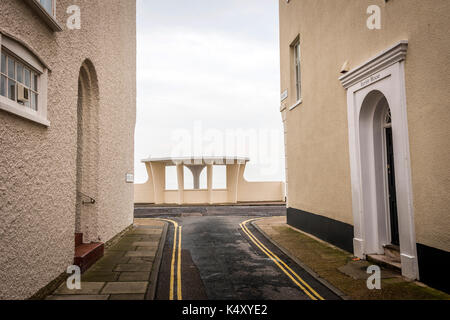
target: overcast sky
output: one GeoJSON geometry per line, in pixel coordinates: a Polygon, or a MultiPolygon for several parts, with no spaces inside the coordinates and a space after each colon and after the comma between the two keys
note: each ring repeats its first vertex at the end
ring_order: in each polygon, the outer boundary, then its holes
{"type": "Polygon", "coordinates": [[[187,0],[164,1],[138,0],[137,19],[138,55],[137,68],[137,117],[135,147],[135,178],[138,184],[147,180],[146,170],[139,160],[149,157],[180,156],[189,154],[204,155],[251,156],[251,161],[244,176],[253,181],[271,181],[284,180],[284,151],[281,116],[279,112],[280,98],[278,21],[278,0],[187,0]],[[244,149],[238,140],[244,131],[249,136],[244,149]]]}

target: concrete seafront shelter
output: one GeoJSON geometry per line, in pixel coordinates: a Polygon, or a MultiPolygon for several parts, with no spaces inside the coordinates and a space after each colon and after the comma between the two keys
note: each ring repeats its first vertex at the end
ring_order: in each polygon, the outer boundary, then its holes
{"type": "Polygon", "coordinates": [[[135,203],[142,204],[175,204],[179,205],[188,204],[235,204],[241,202],[281,202],[285,200],[285,191],[284,182],[249,182],[245,180],[244,175],[246,165],[250,160],[249,158],[239,157],[205,157],[153,158],[151,157],[142,161],[146,166],[149,179],[145,184],[135,184],[135,203]],[[226,188],[222,189],[214,189],[213,184],[213,170],[214,166],[224,166],[226,169],[226,188]],[[176,166],[178,190],[166,190],[166,167],[176,166]],[[185,169],[191,170],[193,177],[193,189],[189,190],[185,188],[184,180],[185,174],[185,169]],[[206,170],[207,189],[200,189],[200,176],[203,170],[206,170]]]}

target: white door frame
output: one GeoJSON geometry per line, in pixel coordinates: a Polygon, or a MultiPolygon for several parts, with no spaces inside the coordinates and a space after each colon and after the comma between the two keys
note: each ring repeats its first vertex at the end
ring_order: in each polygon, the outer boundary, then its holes
{"type": "Polygon", "coordinates": [[[416,246],[412,189],[410,159],[404,67],[408,45],[408,41],[401,41],[359,66],[339,78],[347,92],[349,139],[354,226],[354,253],[357,257],[364,258],[367,254],[382,253],[382,239],[384,235],[380,233],[378,214],[386,204],[380,202],[380,197],[377,197],[375,182],[377,173],[375,169],[362,171],[362,167],[368,167],[366,161],[374,161],[373,146],[361,145],[360,128],[360,119],[362,106],[369,94],[375,91],[379,92],[386,98],[392,113],[392,125],[395,159],[395,173],[402,273],[406,277],[413,279],[419,278],[416,246]]]}

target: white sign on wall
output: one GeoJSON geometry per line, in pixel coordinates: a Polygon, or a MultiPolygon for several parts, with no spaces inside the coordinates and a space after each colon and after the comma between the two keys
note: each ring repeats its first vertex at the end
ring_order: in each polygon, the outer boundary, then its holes
{"type": "Polygon", "coordinates": [[[126,174],[126,183],[134,183],[134,175],[132,174],[126,174]]]}

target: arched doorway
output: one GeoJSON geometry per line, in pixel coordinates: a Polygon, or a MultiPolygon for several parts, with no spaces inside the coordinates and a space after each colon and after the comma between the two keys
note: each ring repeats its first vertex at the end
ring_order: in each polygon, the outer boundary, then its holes
{"type": "Polygon", "coordinates": [[[397,229],[402,274],[411,279],[419,278],[414,216],[413,191],[411,172],[405,79],[405,62],[408,45],[407,41],[400,41],[342,76],[340,80],[347,93],[348,128],[349,132],[349,155],[351,174],[352,206],[354,229],[353,247],[355,256],[363,259],[372,254],[383,255],[387,246],[397,243],[397,229]],[[397,214],[397,222],[395,218],[395,210],[397,214]],[[391,199],[389,195],[396,195],[391,199]]]}
{"type": "Polygon", "coordinates": [[[91,243],[99,241],[98,228],[98,163],[99,159],[98,152],[99,135],[98,120],[98,100],[99,98],[97,76],[93,64],[87,59],[82,65],[79,72],[78,85],[77,124],[77,159],[76,166],[77,170],[76,175],[76,219],[75,223],[76,245],[87,243],[91,243]]]}
{"type": "Polygon", "coordinates": [[[388,236],[390,237],[388,243],[390,242],[392,245],[399,246],[400,244],[398,222],[397,198],[395,180],[395,163],[394,156],[395,158],[394,148],[392,126],[392,117],[390,107],[386,106],[383,117],[383,129],[384,159],[385,176],[386,178],[385,189],[387,205],[389,229],[388,236]]]}
{"type": "Polygon", "coordinates": [[[399,251],[400,240],[399,235],[396,185],[395,172],[395,153],[391,110],[387,98],[378,89],[368,93],[361,106],[359,122],[360,155],[361,163],[361,175],[364,227],[366,254],[384,254],[387,248],[399,251]]]}

